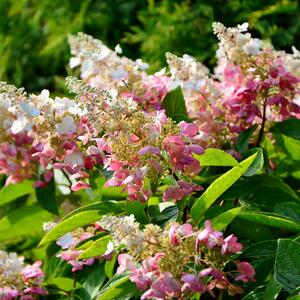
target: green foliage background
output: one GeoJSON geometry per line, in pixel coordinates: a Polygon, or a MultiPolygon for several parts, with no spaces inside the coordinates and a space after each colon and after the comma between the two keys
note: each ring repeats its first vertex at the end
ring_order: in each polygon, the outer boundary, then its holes
{"type": "Polygon", "coordinates": [[[168,51],[181,55],[187,53],[196,57],[210,66],[214,65],[214,55],[216,47],[216,40],[212,33],[211,26],[212,21],[219,21],[229,26],[248,21],[254,35],[267,40],[271,40],[276,48],[290,50],[290,44],[300,48],[300,13],[298,1],[288,0],[212,0],[208,1],[198,0],[191,1],[173,0],[106,0],[0,0],[0,79],[21,86],[32,92],[45,88],[64,94],[63,79],[70,71],[68,68],[69,50],[67,42],[67,34],[82,31],[101,39],[111,47],[120,42],[125,54],[133,58],[141,57],[151,65],[151,72],[165,65],[164,53],[168,51]]]}

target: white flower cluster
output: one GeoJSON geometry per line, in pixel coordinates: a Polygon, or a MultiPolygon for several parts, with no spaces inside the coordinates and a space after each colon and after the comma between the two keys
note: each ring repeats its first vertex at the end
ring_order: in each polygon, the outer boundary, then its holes
{"type": "Polygon", "coordinates": [[[23,257],[18,257],[16,253],[8,253],[0,249],[0,300],[25,299],[32,300],[37,299],[38,295],[46,295],[47,293],[45,289],[42,286],[44,278],[44,274],[41,268],[41,261],[37,261],[31,265],[29,264],[25,265],[23,257]]]}
{"type": "Polygon", "coordinates": [[[0,109],[1,113],[0,122],[0,128],[4,129],[9,134],[17,134],[26,131],[31,131],[34,126],[42,126],[46,121],[47,125],[47,129],[51,128],[61,134],[72,133],[75,129],[74,121],[75,121],[73,116],[82,116],[87,112],[80,107],[77,103],[67,98],[62,98],[56,97],[55,99],[49,98],[49,90],[44,90],[38,95],[27,95],[16,89],[13,91],[11,86],[1,81],[0,86],[0,109]]]}
{"type": "Polygon", "coordinates": [[[209,72],[208,68],[198,61],[193,57],[189,55],[185,54],[181,57],[179,57],[171,53],[167,52],[166,55],[167,62],[170,69],[171,75],[174,81],[177,82],[187,89],[194,89],[199,90],[202,84],[204,79],[206,79],[209,72]]]}
{"type": "Polygon", "coordinates": [[[90,85],[102,88],[104,82],[107,89],[107,84],[109,81],[112,88],[118,84],[122,84],[122,80],[127,78],[129,70],[144,70],[149,67],[139,59],[134,61],[124,56],[119,56],[122,52],[121,46],[117,45],[114,51],[105,46],[101,41],[83,33],[80,33],[76,36],[69,36],[69,42],[71,49],[71,53],[73,56],[70,61],[70,67],[74,68],[80,65],[81,77],[87,80],[90,85]]]}
{"type": "Polygon", "coordinates": [[[297,77],[300,77],[300,52],[296,47],[292,46],[292,53],[287,53],[284,51],[277,51],[276,53],[278,57],[282,57],[286,66],[288,71],[292,74],[297,77]]]}
{"type": "Polygon", "coordinates": [[[97,223],[103,228],[111,232],[113,242],[115,247],[125,246],[128,249],[133,249],[141,247],[142,250],[143,246],[143,241],[145,236],[143,231],[139,229],[139,224],[135,220],[134,215],[122,217],[112,216],[103,216],[101,220],[97,223]]]}
{"type": "MultiPolygon", "coordinates": [[[[18,277],[20,273],[23,269],[24,259],[23,257],[18,257],[16,253],[8,253],[2,250],[0,250],[0,275],[8,279],[8,278],[12,278],[13,280],[17,275],[18,277]]],[[[0,285],[1,287],[1,283],[0,281],[0,285]]]]}
{"type": "Polygon", "coordinates": [[[205,119],[210,118],[209,113],[211,108],[220,96],[220,92],[213,79],[209,74],[208,68],[191,56],[186,54],[181,57],[175,55],[168,52],[166,55],[167,62],[170,70],[172,80],[171,87],[181,86],[188,111],[190,117],[197,119],[200,118],[203,125],[205,119]],[[206,94],[210,94],[210,97],[206,98],[206,94]],[[201,117],[198,116],[201,111],[201,117]]]}
{"type": "Polygon", "coordinates": [[[211,95],[215,95],[217,97],[219,94],[218,90],[217,90],[213,81],[209,76],[209,69],[204,65],[193,57],[185,53],[181,58],[171,53],[167,52],[166,54],[166,58],[173,82],[174,85],[179,85],[181,86],[186,97],[190,95],[192,91],[200,91],[205,85],[205,89],[208,89],[211,95]]]}
{"type": "Polygon", "coordinates": [[[261,46],[261,41],[256,38],[252,38],[250,33],[247,32],[249,24],[245,23],[236,27],[230,27],[226,28],[223,24],[218,22],[214,22],[212,26],[214,32],[217,36],[219,40],[219,48],[217,52],[218,58],[227,57],[231,61],[235,63],[239,63],[244,57],[249,55],[254,56],[258,54],[260,50],[261,46]]]}
{"type": "Polygon", "coordinates": [[[110,97],[111,98],[107,100],[106,103],[108,106],[107,110],[109,110],[113,112],[115,115],[115,113],[119,113],[124,114],[124,112],[128,112],[129,113],[137,110],[138,104],[137,106],[137,102],[134,101],[132,97],[124,98],[120,99],[120,97],[118,97],[118,91],[115,89],[113,89],[109,91],[110,97]]]}

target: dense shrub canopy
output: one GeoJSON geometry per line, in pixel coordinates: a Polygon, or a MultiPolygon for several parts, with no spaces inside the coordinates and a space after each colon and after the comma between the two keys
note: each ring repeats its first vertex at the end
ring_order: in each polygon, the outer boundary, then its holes
{"type": "Polygon", "coordinates": [[[81,31],[99,38],[112,48],[120,42],[125,54],[132,58],[140,57],[150,64],[150,70],[157,70],[165,65],[164,54],[168,51],[178,55],[188,54],[194,56],[211,67],[215,65],[214,55],[216,48],[216,40],[211,31],[211,25],[213,21],[217,20],[229,26],[248,21],[251,29],[256,36],[271,41],[275,48],[289,50],[292,44],[299,48],[299,29],[300,23],[298,2],[289,0],[274,1],[244,0],[225,1],[221,0],[203,1],[176,1],[172,0],[152,1],[131,1],[113,0],[109,1],[73,0],[60,1],[56,0],[22,0],[18,1],[10,0],[3,0],[0,4],[0,54],[1,58],[0,79],[25,87],[29,91],[36,91],[46,88],[65,93],[62,79],[69,73],[68,65],[69,53],[67,42],[67,35],[81,31]]]}
{"type": "Polygon", "coordinates": [[[293,29],[278,26],[288,17],[295,17],[298,5],[288,1],[261,4],[255,1],[212,1],[207,4],[197,1],[151,1],[145,2],[125,1],[65,1],[62,6],[56,1],[24,1],[1,2],[9,22],[3,24],[3,77],[27,85],[28,90],[0,80],[0,300],[74,299],[99,300],[244,299],[298,299],[300,283],[300,202],[300,51],[294,46],[285,51],[288,38],[277,38],[284,34],[296,39],[298,22],[293,29]],[[213,20],[217,17],[231,22],[246,18],[250,21],[229,27],[213,20]],[[105,42],[77,30],[84,30],[102,36],[105,42]],[[33,93],[29,92],[46,86],[53,90],[44,89],[33,93]],[[66,78],[63,86],[62,79],[68,73],[73,75],[66,78]]]}

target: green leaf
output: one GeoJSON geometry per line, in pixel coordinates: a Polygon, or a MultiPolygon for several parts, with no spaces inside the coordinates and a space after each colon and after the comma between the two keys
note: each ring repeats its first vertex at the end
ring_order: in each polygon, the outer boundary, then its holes
{"type": "Polygon", "coordinates": [[[213,220],[212,218],[212,226],[215,230],[219,230],[223,231],[231,222],[240,212],[242,209],[241,207],[237,207],[237,208],[230,209],[214,218],[213,220]]]}
{"type": "Polygon", "coordinates": [[[225,212],[234,208],[236,207],[233,205],[223,204],[225,205],[217,206],[211,206],[205,213],[203,217],[203,219],[208,219],[212,220],[214,218],[218,217],[218,215],[225,213],[225,212]]]}
{"type": "Polygon", "coordinates": [[[194,157],[198,160],[199,160],[201,166],[236,166],[238,165],[238,161],[225,151],[218,149],[205,149],[204,153],[200,155],[194,155],[194,157]]]}
{"type": "Polygon", "coordinates": [[[297,140],[293,138],[283,135],[284,134],[275,133],[275,137],[277,142],[279,145],[283,150],[291,159],[299,161],[300,159],[300,140],[297,140]]]}
{"type": "Polygon", "coordinates": [[[255,222],[269,226],[278,228],[282,229],[286,229],[292,231],[292,232],[296,232],[300,231],[300,224],[293,221],[289,219],[284,218],[279,215],[267,213],[253,211],[251,212],[242,212],[236,217],[247,220],[255,222]]]}
{"type": "Polygon", "coordinates": [[[111,213],[118,214],[123,212],[124,210],[124,202],[116,201],[109,201],[105,200],[107,201],[100,201],[92,204],[77,208],[65,216],[63,217],[62,221],[63,221],[77,214],[82,212],[89,211],[97,210],[106,211],[107,213],[111,213]]]}
{"type": "Polygon", "coordinates": [[[262,174],[260,175],[255,175],[251,177],[243,177],[224,193],[223,198],[226,200],[230,200],[238,198],[246,201],[250,205],[260,206],[262,210],[267,211],[273,212],[276,204],[291,202],[299,203],[299,199],[293,189],[285,183],[278,177],[268,174],[262,174]]]}
{"type": "Polygon", "coordinates": [[[60,247],[58,247],[57,250],[52,256],[47,259],[45,259],[43,265],[43,269],[45,273],[46,280],[49,281],[56,277],[61,276],[64,274],[68,273],[69,269],[69,266],[66,264],[59,258],[55,256],[56,252],[59,251],[60,249],[60,247]]]}
{"type": "Polygon", "coordinates": [[[98,295],[98,296],[97,300],[112,300],[119,299],[122,297],[136,294],[137,293],[137,289],[135,284],[130,281],[128,276],[125,276],[122,274],[118,275],[116,275],[102,288],[98,295]]]}
{"type": "Polygon", "coordinates": [[[264,295],[263,299],[266,300],[276,300],[279,294],[282,289],[282,286],[278,283],[276,281],[273,276],[273,278],[270,281],[266,287],[265,292],[264,290],[264,295]]]}
{"type": "Polygon", "coordinates": [[[107,187],[103,186],[102,189],[102,200],[106,200],[115,199],[117,200],[122,199],[126,199],[127,195],[127,192],[123,192],[123,188],[121,187],[107,187]]]}
{"type": "Polygon", "coordinates": [[[257,153],[257,155],[254,160],[250,166],[243,175],[249,177],[254,175],[262,168],[264,163],[264,159],[263,152],[261,148],[253,148],[245,153],[245,157],[247,157],[254,154],[255,153],[257,153]]]}
{"type": "Polygon", "coordinates": [[[20,197],[29,194],[33,192],[33,182],[28,180],[23,181],[23,182],[15,184],[10,184],[0,189],[0,206],[8,203],[15,200],[20,197]]]}
{"type": "Polygon", "coordinates": [[[262,174],[264,175],[259,175],[255,176],[256,178],[256,180],[252,183],[256,186],[254,186],[255,189],[257,185],[264,189],[268,188],[273,189],[277,187],[279,188],[285,193],[291,197],[297,199],[297,195],[293,189],[280,178],[273,175],[262,174]]]}
{"type": "Polygon", "coordinates": [[[92,242],[90,246],[80,254],[79,259],[86,259],[94,257],[103,255],[107,249],[107,246],[110,240],[111,240],[111,236],[109,235],[102,237],[101,238],[97,240],[92,242]]]}
{"type": "Polygon", "coordinates": [[[287,300],[300,300],[300,295],[294,295],[292,296],[287,298],[287,300]]]}
{"type": "Polygon", "coordinates": [[[300,140],[300,120],[295,118],[291,118],[281,122],[275,123],[276,124],[272,126],[271,131],[275,132],[279,132],[284,135],[292,138],[298,140],[300,140]]]}
{"type": "Polygon", "coordinates": [[[88,299],[95,299],[104,283],[106,278],[106,275],[103,269],[103,265],[100,265],[86,277],[83,284],[82,285],[89,295],[90,298],[88,299]]]}
{"type": "Polygon", "coordinates": [[[133,214],[135,218],[140,224],[144,224],[148,223],[148,219],[145,213],[145,210],[146,204],[138,201],[127,201],[126,206],[126,215],[130,215],[133,214]]]}
{"type": "Polygon", "coordinates": [[[237,151],[241,152],[241,153],[245,152],[248,148],[249,140],[255,131],[257,127],[257,125],[251,127],[239,134],[237,141],[236,147],[237,151]]]}
{"type": "Polygon", "coordinates": [[[90,171],[89,182],[94,194],[98,197],[99,200],[101,200],[103,185],[105,184],[106,180],[102,173],[97,170],[90,171]]]}
{"type": "Polygon", "coordinates": [[[275,258],[277,247],[277,241],[275,240],[270,240],[266,241],[262,241],[251,245],[245,249],[244,249],[242,255],[241,253],[240,257],[247,258],[261,258],[270,257],[274,256],[275,258]]]}
{"type": "Polygon", "coordinates": [[[48,281],[47,280],[47,285],[53,286],[57,287],[66,291],[71,291],[75,288],[76,289],[81,287],[81,284],[78,282],[77,281],[75,287],[73,286],[74,282],[74,280],[70,278],[64,277],[55,277],[48,281]]]}
{"type": "Polygon", "coordinates": [[[232,222],[230,225],[230,228],[232,232],[238,233],[238,237],[241,239],[250,241],[252,243],[257,243],[263,241],[272,240],[277,238],[278,236],[277,231],[274,231],[274,229],[266,226],[265,225],[253,222],[236,217],[232,222]]]}
{"type": "Polygon", "coordinates": [[[58,209],[55,192],[55,182],[53,178],[47,185],[43,187],[39,187],[35,189],[35,192],[37,200],[43,208],[52,213],[58,215],[58,209]]]}
{"type": "Polygon", "coordinates": [[[294,220],[299,223],[300,223],[300,205],[297,204],[293,202],[287,202],[283,203],[280,203],[274,206],[274,213],[287,217],[294,220]]]}
{"type": "Polygon", "coordinates": [[[172,220],[176,220],[178,217],[178,215],[179,211],[177,206],[175,205],[171,205],[162,210],[160,213],[151,219],[151,223],[157,224],[158,225],[163,226],[167,223],[172,220]]]}
{"type": "Polygon", "coordinates": [[[300,243],[294,241],[289,239],[278,239],[278,246],[276,256],[274,272],[274,277],[278,283],[282,285],[287,291],[292,292],[300,286],[300,243]]]}
{"type": "Polygon", "coordinates": [[[116,211],[122,211],[121,207],[114,205],[113,206],[114,202],[100,202],[88,206],[88,208],[84,207],[76,210],[76,214],[74,211],[67,216],[50,231],[44,237],[41,241],[39,245],[40,246],[44,245],[50,242],[55,240],[61,236],[79,227],[85,226],[90,224],[96,221],[100,220],[103,215],[112,213],[116,213],[116,211]]]}
{"type": "Polygon", "coordinates": [[[34,236],[42,234],[42,227],[43,223],[48,221],[52,219],[52,215],[46,211],[41,208],[38,204],[35,204],[30,206],[26,206],[15,210],[9,213],[0,220],[0,241],[8,239],[13,239],[18,237],[27,236],[34,236]]]}
{"type": "Polygon", "coordinates": [[[111,279],[113,276],[114,269],[116,262],[117,258],[117,254],[116,254],[112,255],[112,256],[111,260],[106,260],[104,267],[105,274],[106,274],[109,279],[111,279]]]}
{"type": "Polygon", "coordinates": [[[266,257],[262,259],[256,259],[252,261],[252,264],[255,270],[255,273],[256,285],[262,284],[266,284],[265,283],[268,277],[272,276],[275,261],[275,257],[266,257]]]}
{"type": "Polygon", "coordinates": [[[183,120],[187,121],[188,119],[187,111],[186,107],[185,102],[181,88],[182,87],[178,87],[173,90],[170,91],[165,97],[162,103],[162,107],[166,110],[166,115],[174,120],[174,121],[179,122],[183,120]]]}
{"type": "Polygon", "coordinates": [[[103,232],[101,232],[99,233],[81,241],[77,244],[76,245],[76,249],[81,250],[86,250],[92,243],[98,239],[107,235],[107,233],[103,232]]]}
{"type": "Polygon", "coordinates": [[[199,222],[200,218],[211,205],[231,186],[234,182],[238,180],[249,167],[255,159],[257,154],[255,154],[243,161],[237,166],[233,168],[217,179],[213,182],[201,196],[201,197],[197,199],[191,210],[191,214],[195,222],[199,222]]]}
{"type": "Polygon", "coordinates": [[[264,287],[265,286],[260,286],[256,288],[250,292],[245,296],[241,299],[244,300],[261,300],[263,299],[264,287]]]}

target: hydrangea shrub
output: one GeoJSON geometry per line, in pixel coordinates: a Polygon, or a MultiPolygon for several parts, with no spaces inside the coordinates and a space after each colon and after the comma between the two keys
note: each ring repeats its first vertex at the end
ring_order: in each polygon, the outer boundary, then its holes
{"type": "Polygon", "coordinates": [[[297,187],[299,183],[300,115],[299,88],[300,84],[300,53],[295,47],[292,54],[277,50],[247,32],[248,24],[243,24],[230,29],[219,23],[213,23],[213,30],[219,40],[218,64],[213,73],[189,54],[181,57],[166,52],[167,67],[154,74],[147,73],[147,64],[139,59],[134,61],[124,56],[118,44],[113,51],[100,41],[82,33],[69,37],[71,52],[70,66],[80,72],[80,79],[71,76],[65,80],[72,96],[52,98],[46,89],[36,96],[3,82],[0,85],[0,172],[3,176],[3,186],[0,192],[0,204],[8,208],[18,207],[0,220],[0,239],[6,248],[11,244],[28,240],[29,245],[28,258],[35,259],[41,256],[44,260],[44,274],[39,261],[24,267],[22,259],[3,251],[0,257],[0,299],[63,299],[67,297],[74,299],[242,299],[292,297],[298,294],[299,276],[290,276],[291,272],[298,274],[300,265],[297,235],[300,230],[300,208],[297,187]]]}

